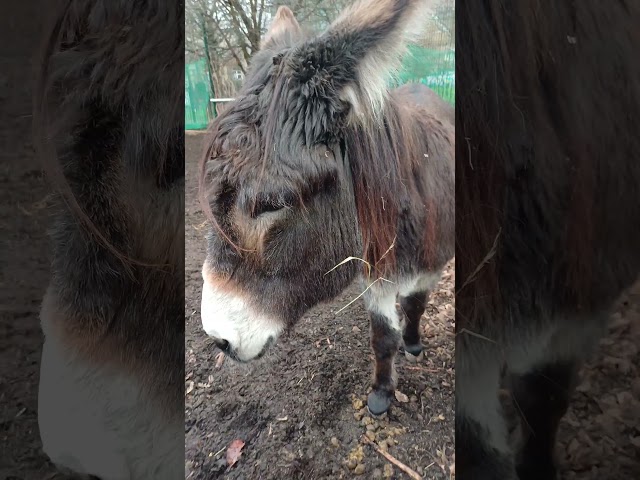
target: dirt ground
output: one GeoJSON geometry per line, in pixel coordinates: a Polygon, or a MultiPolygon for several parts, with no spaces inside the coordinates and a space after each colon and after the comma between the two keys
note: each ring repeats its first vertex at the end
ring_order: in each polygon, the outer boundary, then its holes
{"type": "Polygon", "coordinates": [[[38,315],[41,301],[48,279],[48,246],[45,234],[47,222],[47,189],[42,175],[35,161],[30,135],[31,127],[31,74],[32,64],[29,60],[35,39],[40,32],[37,2],[14,2],[4,10],[0,26],[0,228],[2,232],[0,243],[0,479],[23,480],[42,480],[55,471],[41,451],[37,421],[37,391],[42,340],[38,315]]]}
{"type": "Polygon", "coordinates": [[[612,317],[608,336],[601,341],[596,356],[581,370],[581,382],[573,396],[571,406],[560,427],[557,449],[558,460],[566,480],[623,480],[640,478],[640,354],[640,282],[620,299],[619,305],[612,317]]]}
{"type": "Polygon", "coordinates": [[[364,478],[403,478],[403,474],[360,439],[367,433],[376,443],[384,443],[392,456],[427,478],[449,479],[453,462],[454,429],[453,264],[448,267],[429,307],[423,325],[423,341],[428,345],[424,361],[413,366],[402,357],[398,359],[399,391],[407,397],[395,402],[387,419],[371,422],[364,407],[373,365],[368,339],[368,318],[360,302],[356,302],[339,314],[334,313],[359,294],[355,285],[330,304],[320,306],[307,313],[290,335],[278,343],[268,356],[255,363],[241,366],[227,361],[219,368],[215,367],[217,350],[202,331],[200,321],[201,268],[204,257],[204,218],[195,199],[196,169],[202,135],[187,135],[186,250],[186,449],[187,479],[327,479],[350,478],[357,472],[364,478]],[[245,442],[242,454],[235,466],[228,470],[225,458],[226,448],[236,438],[245,442]]]}

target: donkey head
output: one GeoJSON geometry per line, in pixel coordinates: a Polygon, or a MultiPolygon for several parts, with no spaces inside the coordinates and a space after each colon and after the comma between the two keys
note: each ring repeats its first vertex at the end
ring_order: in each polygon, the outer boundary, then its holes
{"type": "Polygon", "coordinates": [[[353,178],[359,176],[348,160],[350,151],[364,141],[363,129],[379,132],[387,95],[386,85],[390,71],[396,68],[412,24],[425,6],[424,0],[370,0],[356,4],[340,16],[321,36],[306,40],[290,9],[281,6],[259,52],[254,57],[243,90],[233,104],[214,121],[202,166],[201,189],[204,207],[214,225],[208,235],[201,314],[204,330],[233,358],[244,362],[259,357],[287,327],[291,326],[310,308],[339,294],[355,276],[357,265],[348,264],[326,273],[348,256],[361,254],[363,240],[354,199],[353,178]]]}

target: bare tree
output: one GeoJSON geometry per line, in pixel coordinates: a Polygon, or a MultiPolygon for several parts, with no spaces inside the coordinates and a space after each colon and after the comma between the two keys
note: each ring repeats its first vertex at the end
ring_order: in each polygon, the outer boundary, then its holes
{"type": "MultiPolygon", "coordinates": [[[[261,40],[278,8],[285,5],[291,8],[302,27],[315,32],[326,28],[352,0],[186,0],[185,31],[185,52],[189,61],[201,58],[208,58],[216,96],[233,96],[240,85],[241,80],[234,81],[231,74],[234,70],[238,71],[241,77],[245,74],[251,57],[259,50],[261,40]]],[[[429,48],[440,48],[452,45],[455,32],[454,0],[442,0],[437,4],[432,18],[426,19],[425,38],[418,43],[429,48]]]]}

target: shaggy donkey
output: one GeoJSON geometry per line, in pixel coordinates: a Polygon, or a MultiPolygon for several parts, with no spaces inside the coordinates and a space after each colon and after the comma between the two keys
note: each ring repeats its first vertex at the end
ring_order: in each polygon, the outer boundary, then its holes
{"type": "Polygon", "coordinates": [[[612,302],[636,279],[640,268],[640,161],[640,137],[635,130],[640,123],[640,68],[635,58],[640,39],[638,2],[619,0],[603,3],[592,0],[508,2],[491,0],[457,3],[457,129],[460,139],[456,153],[456,278],[461,284],[456,291],[456,462],[460,480],[554,479],[557,473],[552,456],[559,420],[565,413],[578,368],[605,329],[612,302]]]}
{"type": "Polygon", "coordinates": [[[201,314],[204,330],[215,339],[219,347],[235,360],[248,361],[260,357],[284,330],[292,326],[314,305],[331,299],[345,289],[360,271],[355,261],[336,266],[352,255],[369,262],[364,275],[368,289],[363,297],[370,316],[372,349],[375,355],[375,374],[367,405],[374,415],[387,411],[395,389],[394,358],[403,339],[406,355],[414,359],[422,354],[418,325],[430,291],[439,279],[441,270],[454,253],[454,127],[432,111],[452,119],[453,111],[421,84],[387,91],[388,72],[395,68],[414,25],[422,25],[430,2],[422,0],[371,0],[353,4],[320,37],[305,39],[291,11],[281,6],[259,52],[255,55],[244,87],[236,100],[213,122],[201,170],[203,206],[212,221],[203,271],[204,283],[201,314]],[[406,316],[401,315],[396,306],[398,299],[406,316]]]}
{"type": "Polygon", "coordinates": [[[182,2],[112,0],[104,1],[67,0],[49,2],[51,23],[46,33],[38,80],[34,113],[38,154],[60,196],[51,229],[52,263],[50,284],[42,305],[41,322],[45,340],[42,354],[38,414],[43,450],[60,469],[97,477],[106,480],[183,478],[184,372],[184,144],[183,91],[184,53],[183,34],[184,6],[182,2]]]}

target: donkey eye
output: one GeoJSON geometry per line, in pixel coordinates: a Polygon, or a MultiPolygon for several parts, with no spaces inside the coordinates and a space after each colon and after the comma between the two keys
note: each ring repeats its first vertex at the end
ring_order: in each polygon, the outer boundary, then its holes
{"type": "Polygon", "coordinates": [[[256,205],[252,212],[252,217],[257,217],[264,214],[281,210],[287,206],[283,204],[270,201],[259,201],[256,205]]]}
{"type": "Polygon", "coordinates": [[[276,212],[295,205],[297,196],[293,191],[287,190],[272,192],[267,193],[263,192],[259,193],[254,199],[253,201],[249,200],[248,201],[250,215],[254,218],[264,214],[276,212]]]}

